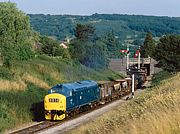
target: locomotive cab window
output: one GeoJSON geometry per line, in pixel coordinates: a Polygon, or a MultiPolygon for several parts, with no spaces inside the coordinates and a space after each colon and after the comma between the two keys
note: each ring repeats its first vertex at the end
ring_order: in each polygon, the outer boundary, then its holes
{"type": "Polygon", "coordinates": [[[70,91],[69,94],[69,96],[72,96],[72,91],[70,91]]]}

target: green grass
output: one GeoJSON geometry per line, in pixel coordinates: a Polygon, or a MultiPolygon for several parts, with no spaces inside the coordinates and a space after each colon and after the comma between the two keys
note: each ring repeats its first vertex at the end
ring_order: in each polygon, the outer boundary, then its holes
{"type": "Polygon", "coordinates": [[[1,91],[0,94],[0,108],[1,106],[0,113],[0,132],[4,131],[3,130],[12,128],[16,126],[17,125],[21,125],[25,123],[30,122],[32,118],[32,115],[30,109],[32,104],[38,102],[42,101],[43,98],[46,93],[46,91],[35,86],[31,84],[29,84],[26,90],[27,91],[1,91]]]}
{"type": "Polygon", "coordinates": [[[15,62],[11,68],[9,69],[0,66],[0,85],[2,85],[0,88],[0,132],[4,132],[4,131],[30,122],[33,118],[30,110],[32,105],[36,103],[41,102],[46,94],[48,89],[57,83],[61,83],[77,81],[88,79],[97,80],[101,80],[118,79],[122,77],[121,75],[117,74],[112,71],[107,69],[105,70],[95,70],[86,67],[74,61],[58,58],[53,58],[46,56],[40,56],[32,60],[15,62]],[[21,86],[22,82],[24,86],[21,86]]]}
{"type": "Polygon", "coordinates": [[[166,71],[162,71],[158,73],[153,75],[152,82],[152,86],[156,86],[156,85],[160,84],[161,81],[165,80],[174,76],[174,75],[166,71]]]}
{"type": "Polygon", "coordinates": [[[108,70],[96,70],[89,68],[86,67],[78,63],[71,60],[67,60],[56,58],[52,58],[45,56],[41,56],[36,59],[32,61],[23,62],[15,64],[16,72],[20,76],[21,76],[26,72],[30,74],[35,75],[39,78],[44,80],[44,81],[48,82],[48,84],[52,85],[59,82],[66,82],[79,80],[90,79],[98,80],[107,79],[105,80],[122,77],[121,75],[118,75],[112,71],[108,70]],[[55,81],[50,74],[51,74],[54,73],[58,74],[61,79],[59,79],[55,81]]]}

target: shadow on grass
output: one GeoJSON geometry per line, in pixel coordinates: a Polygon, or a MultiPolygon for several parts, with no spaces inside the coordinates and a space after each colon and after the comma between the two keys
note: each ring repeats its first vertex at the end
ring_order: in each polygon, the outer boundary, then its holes
{"type": "Polygon", "coordinates": [[[112,81],[116,80],[112,77],[108,77],[108,80],[112,81]]]}
{"type": "Polygon", "coordinates": [[[31,109],[30,110],[33,116],[33,117],[32,121],[41,122],[39,121],[44,121],[45,120],[44,113],[44,101],[40,101],[42,102],[34,103],[31,105],[31,109]]]}

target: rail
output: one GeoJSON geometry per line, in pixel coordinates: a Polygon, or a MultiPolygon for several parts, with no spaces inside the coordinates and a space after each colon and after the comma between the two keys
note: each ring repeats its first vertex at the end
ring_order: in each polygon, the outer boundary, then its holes
{"type": "Polygon", "coordinates": [[[50,128],[59,124],[61,123],[59,122],[55,122],[45,121],[43,122],[32,126],[16,131],[9,133],[12,134],[33,134],[46,129],[50,128]]]}

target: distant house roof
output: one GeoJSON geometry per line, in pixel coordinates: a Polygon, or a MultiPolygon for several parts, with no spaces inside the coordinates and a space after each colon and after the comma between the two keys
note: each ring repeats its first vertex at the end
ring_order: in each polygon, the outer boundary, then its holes
{"type": "Polygon", "coordinates": [[[60,45],[61,46],[64,48],[68,48],[68,43],[66,42],[61,42],[60,45]]]}

